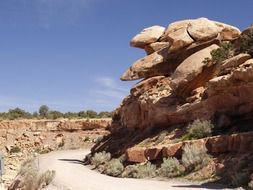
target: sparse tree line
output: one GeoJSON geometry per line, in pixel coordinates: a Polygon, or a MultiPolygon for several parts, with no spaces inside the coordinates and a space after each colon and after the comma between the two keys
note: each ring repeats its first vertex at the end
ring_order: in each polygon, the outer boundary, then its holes
{"type": "Polygon", "coordinates": [[[7,112],[0,112],[0,119],[12,120],[19,119],[57,119],[61,118],[72,119],[93,118],[111,118],[112,116],[112,112],[107,111],[103,111],[98,113],[97,112],[93,110],[89,110],[77,112],[68,112],[64,113],[59,111],[54,110],[50,110],[48,106],[47,105],[43,105],[41,106],[40,106],[39,110],[32,113],[26,111],[20,108],[11,109],[7,112]]]}

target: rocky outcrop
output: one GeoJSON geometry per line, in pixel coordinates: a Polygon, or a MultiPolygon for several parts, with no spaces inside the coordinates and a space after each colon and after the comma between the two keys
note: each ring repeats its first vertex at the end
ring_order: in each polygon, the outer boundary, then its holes
{"type": "Polygon", "coordinates": [[[225,135],[210,137],[202,139],[196,140],[186,141],[173,144],[155,146],[153,147],[136,147],[130,148],[126,150],[126,157],[129,162],[134,162],[139,163],[148,161],[153,160],[160,160],[164,157],[176,157],[178,158],[182,156],[182,148],[187,144],[193,144],[197,146],[202,146],[206,147],[209,153],[215,155],[215,154],[230,153],[247,153],[249,146],[253,140],[253,132],[248,132],[250,133],[245,133],[229,135],[225,135]]]}
{"type": "Polygon", "coordinates": [[[161,36],[164,33],[165,29],[164,27],[158,26],[156,26],[158,25],[143,29],[143,31],[140,31],[142,32],[138,34],[131,40],[130,45],[133,47],[143,48],[144,50],[145,46],[146,46],[157,41],[161,36]]]}
{"type": "MultiPolygon", "coordinates": [[[[118,125],[128,128],[143,128],[164,127],[177,124],[188,123],[198,118],[212,120],[220,120],[218,117],[224,116],[228,120],[233,117],[248,113],[253,112],[253,79],[252,74],[253,66],[253,62],[250,55],[246,53],[235,54],[227,59],[220,63],[214,61],[210,61],[212,51],[218,49],[223,41],[230,41],[235,44],[240,37],[240,31],[236,27],[203,18],[180,21],[170,24],[159,39],[155,42],[149,44],[147,49],[149,55],[135,62],[123,75],[121,80],[127,80],[144,79],[131,88],[131,94],[124,99],[118,111],[118,117],[117,121],[118,125]],[[157,46],[159,48],[149,48],[157,46]]],[[[218,122],[225,124],[230,122],[218,122]]]]}
{"type": "Polygon", "coordinates": [[[131,41],[131,45],[134,47],[144,48],[148,55],[148,56],[138,60],[122,75],[121,80],[134,80],[144,78],[148,78],[154,76],[164,75],[168,75],[172,74],[174,70],[183,60],[189,56],[184,55],[187,48],[191,45],[194,45],[189,49],[195,48],[204,43],[210,41],[209,46],[217,42],[213,39],[217,39],[220,41],[231,41],[239,37],[241,31],[235,27],[225,24],[218,22],[212,21],[205,18],[198,18],[200,19],[185,20],[172,23],[168,26],[166,30],[162,27],[158,26],[154,26],[149,28],[144,29],[141,33],[135,36],[131,41]],[[179,56],[183,56],[184,59],[174,60],[179,56]]]}

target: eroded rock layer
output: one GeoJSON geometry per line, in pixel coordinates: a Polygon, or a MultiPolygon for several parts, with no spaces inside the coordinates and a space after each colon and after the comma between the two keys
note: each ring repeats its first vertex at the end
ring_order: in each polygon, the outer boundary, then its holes
{"type": "MultiPolygon", "coordinates": [[[[164,127],[176,124],[187,123],[199,118],[204,119],[213,119],[219,113],[228,117],[236,116],[252,112],[253,108],[252,104],[253,100],[253,60],[249,54],[245,53],[238,53],[219,63],[213,61],[205,62],[212,59],[211,52],[219,48],[222,43],[230,41],[232,44],[236,44],[241,35],[240,30],[232,26],[203,18],[189,20],[179,21],[170,24],[160,37],[156,36],[157,40],[150,41],[146,40],[145,47],[140,47],[146,50],[147,56],[135,62],[121,77],[122,80],[127,80],[144,79],[131,88],[131,94],[123,100],[122,104],[118,110],[117,123],[126,128],[141,128],[164,127]]],[[[136,42],[143,39],[138,37],[144,34],[143,32],[134,37],[132,41],[136,42]]],[[[146,38],[149,35],[149,30],[144,30],[146,38]]],[[[154,31],[150,31],[151,37],[154,31]]]]}

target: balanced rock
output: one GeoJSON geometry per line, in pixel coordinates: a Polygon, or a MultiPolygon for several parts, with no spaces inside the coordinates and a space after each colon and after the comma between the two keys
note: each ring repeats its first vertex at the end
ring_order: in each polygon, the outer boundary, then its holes
{"type": "Polygon", "coordinates": [[[214,38],[218,35],[219,31],[218,25],[217,27],[214,22],[209,20],[205,18],[198,18],[200,19],[192,20],[189,24],[187,30],[191,37],[196,41],[201,41],[210,39],[214,38]]]}
{"type": "Polygon", "coordinates": [[[144,49],[146,45],[148,45],[152,43],[157,42],[157,41],[161,36],[164,33],[165,29],[164,27],[155,25],[157,26],[154,26],[147,28],[144,29],[131,40],[130,45],[133,47],[141,48],[144,49]]]}

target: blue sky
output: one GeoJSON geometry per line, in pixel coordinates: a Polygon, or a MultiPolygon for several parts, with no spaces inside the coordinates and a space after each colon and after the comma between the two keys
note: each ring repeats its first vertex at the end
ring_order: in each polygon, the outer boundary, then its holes
{"type": "Polygon", "coordinates": [[[139,49],[129,47],[129,40],[146,26],[158,25],[166,26],[173,21],[190,18],[205,17],[234,25],[242,29],[253,23],[253,0],[247,0],[236,1],[230,0],[179,0],[175,1],[163,0],[36,0],[0,0],[0,111],[6,111],[11,108],[20,107],[31,112],[37,110],[40,105],[46,104],[52,109],[63,111],[77,111],[91,109],[98,111],[111,110],[119,106],[124,96],[128,95],[133,82],[120,82],[119,77],[135,60],[144,56],[144,52],[139,49]]]}

